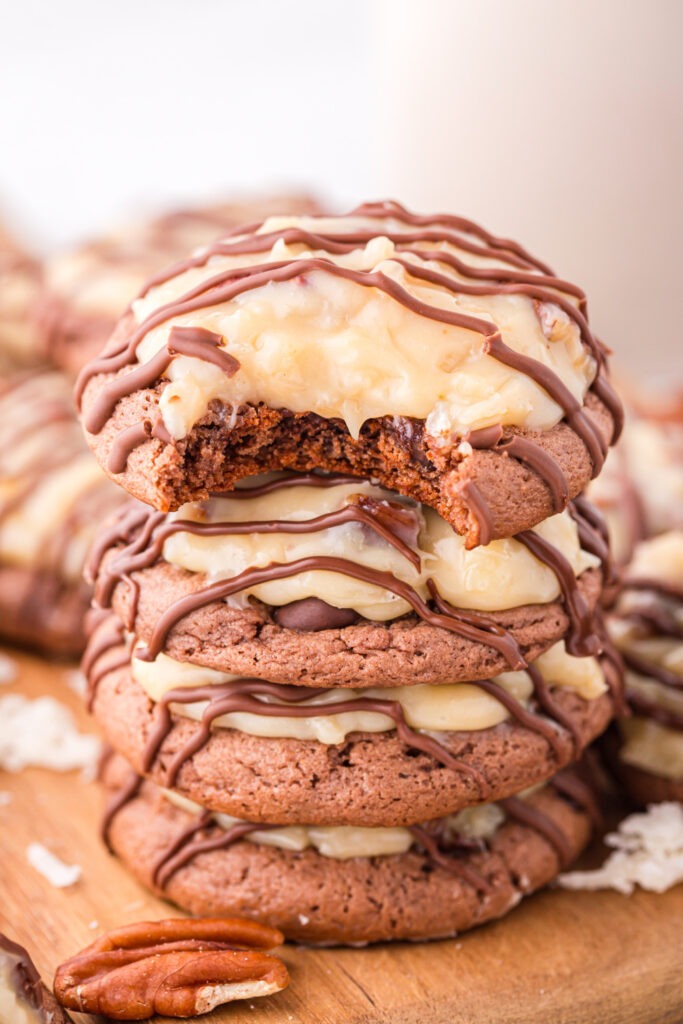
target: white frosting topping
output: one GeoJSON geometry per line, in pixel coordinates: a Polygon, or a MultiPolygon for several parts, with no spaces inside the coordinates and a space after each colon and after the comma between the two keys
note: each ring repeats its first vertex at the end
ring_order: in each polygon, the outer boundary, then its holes
{"type": "MultiPolygon", "coordinates": [[[[316,826],[302,825],[282,827],[248,833],[243,839],[259,845],[268,845],[291,851],[302,851],[310,847],[325,857],[342,860],[358,857],[397,855],[407,852],[416,841],[409,829],[402,827],[316,826]]],[[[478,807],[469,808],[447,819],[446,828],[456,834],[485,839],[493,835],[504,819],[504,812],[495,804],[485,804],[478,807]]],[[[172,804],[189,813],[198,814],[203,809],[200,805],[170,790],[163,790],[166,797],[172,804]]],[[[241,820],[224,814],[214,813],[213,818],[220,827],[227,830],[241,820]]]]}
{"type": "MultiPolygon", "coordinates": [[[[330,707],[330,714],[307,717],[277,717],[245,712],[232,712],[216,718],[213,725],[263,737],[285,737],[331,744],[341,743],[352,732],[381,732],[393,730],[396,724],[388,715],[373,711],[353,711],[334,714],[333,704],[362,697],[399,702],[409,727],[429,732],[472,731],[494,727],[509,718],[509,712],[497,699],[473,684],[458,683],[437,685],[419,685],[388,688],[350,689],[332,689],[301,702],[296,706],[330,707]]],[[[215,685],[232,681],[238,677],[188,663],[176,661],[161,653],[152,663],[132,658],[132,675],[154,702],[158,701],[171,690],[176,688],[215,685]]],[[[586,700],[594,699],[606,690],[604,675],[595,658],[578,658],[568,655],[562,643],[557,643],[534,662],[549,686],[570,689],[586,700]]],[[[523,705],[532,695],[532,683],[527,672],[504,672],[493,680],[523,705]]],[[[207,705],[206,701],[189,704],[172,704],[173,713],[199,720],[207,705]]],[[[272,698],[262,698],[267,706],[272,698]]]]}
{"type": "MultiPolygon", "coordinates": [[[[185,436],[215,398],[232,405],[263,402],[272,407],[342,418],[354,437],[367,419],[397,414],[426,420],[428,433],[445,441],[472,428],[501,423],[545,431],[562,419],[562,410],[532,379],[485,354],[482,335],[472,329],[436,321],[409,309],[383,291],[315,269],[286,282],[270,282],[232,299],[176,317],[149,331],[136,350],[139,362],[146,362],[166,344],[172,325],[202,327],[223,336],[227,350],[241,363],[238,372],[230,379],[217,367],[190,357],[176,357],[168,371],[170,382],[160,399],[164,424],[176,439],[185,436]]],[[[335,235],[369,231],[373,238],[342,254],[279,239],[264,253],[211,257],[205,267],[189,269],[157,287],[132,305],[138,325],[163,305],[177,301],[197,285],[233,268],[318,257],[333,265],[388,277],[415,299],[442,310],[474,317],[498,326],[505,344],[553,369],[580,402],[595,375],[595,363],[582,344],[577,325],[553,302],[537,305],[526,294],[468,295],[417,278],[397,260],[445,275],[452,284],[465,280],[444,262],[410,254],[390,240],[386,234],[415,230],[392,219],[284,217],[268,219],[258,231],[265,234],[292,226],[316,233],[335,235]]],[[[489,267],[510,269],[504,249],[496,259],[465,251],[454,241],[414,243],[407,248],[449,252],[472,267],[489,267]]]]}
{"type": "MultiPolygon", "coordinates": [[[[281,533],[205,537],[182,532],[171,535],[164,544],[164,558],[171,563],[216,579],[228,579],[251,567],[291,561],[315,555],[350,559],[361,565],[388,572],[415,588],[423,599],[430,598],[426,580],[433,579],[442,597],[457,607],[483,611],[495,611],[529,604],[550,602],[561,596],[557,575],[512,537],[498,540],[467,551],[464,539],[433,511],[364,481],[325,488],[293,486],[259,497],[236,500],[221,498],[185,505],[169,518],[208,522],[266,521],[271,520],[303,521],[343,507],[357,495],[399,502],[417,515],[420,528],[417,548],[422,564],[420,571],[384,539],[362,524],[349,523],[315,532],[301,534],[281,533]]],[[[383,622],[410,612],[408,603],[390,591],[335,572],[315,570],[251,586],[240,592],[242,601],[252,595],[270,606],[281,606],[306,597],[317,597],[337,608],[352,608],[365,618],[383,622]]],[[[534,530],[562,553],[577,576],[600,561],[580,547],[577,528],[568,510],[543,521],[534,530]]]]}

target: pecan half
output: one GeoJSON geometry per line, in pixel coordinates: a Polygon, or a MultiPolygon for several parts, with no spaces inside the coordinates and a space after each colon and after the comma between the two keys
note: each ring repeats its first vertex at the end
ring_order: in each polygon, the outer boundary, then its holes
{"type": "Polygon", "coordinates": [[[142,1020],[158,1014],[175,1017],[190,1017],[209,1012],[217,1006],[234,1000],[268,995],[284,989],[289,981],[287,969],[280,960],[263,952],[281,943],[284,936],[275,929],[241,919],[174,919],[156,922],[143,922],[122,927],[107,933],[57,969],[54,986],[55,995],[61,1004],[75,1010],[104,1015],[116,1020],[142,1020]]]}

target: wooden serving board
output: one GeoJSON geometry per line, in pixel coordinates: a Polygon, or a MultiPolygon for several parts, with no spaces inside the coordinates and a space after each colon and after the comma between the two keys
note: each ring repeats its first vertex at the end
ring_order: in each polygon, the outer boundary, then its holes
{"type": "MultiPolygon", "coordinates": [[[[356,950],[318,950],[286,945],[282,954],[291,972],[291,988],[270,999],[232,1005],[200,1019],[207,1024],[466,1024],[548,1024],[679,1024],[683,1019],[683,885],[663,895],[639,892],[628,898],[613,892],[583,893],[550,890],[524,901],[508,918],[455,939],[436,943],[389,945],[356,950]]],[[[61,774],[32,768],[17,775],[0,772],[0,790],[11,791],[12,801],[0,809],[0,927],[30,949],[44,978],[50,981],[57,964],[90,942],[99,931],[133,921],[178,915],[178,911],[147,893],[103,848],[97,835],[101,802],[98,788],[75,773],[61,774]],[[26,846],[38,840],[66,862],[82,866],[82,879],[69,889],[56,890],[26,862],[26,846]]],[[[20,692],[32,698],[49,692],[73,708],[84,731],[95,731],[76,696],[66,685],[67,668],[11,653],[20,670],[17,682],[1,688],[0,693],[20,692]]]]}

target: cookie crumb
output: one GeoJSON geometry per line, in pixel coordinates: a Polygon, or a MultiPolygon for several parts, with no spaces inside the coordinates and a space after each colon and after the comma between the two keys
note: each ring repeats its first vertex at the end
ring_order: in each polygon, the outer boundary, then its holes
{"type": "Polygon", "coordinates": [[[8,656],[0,652],[0,685],[7,685],[13,683],[16,679],[18,675],[18,671],[16,663],[8,656]]]}
{"type": "Polygon", "coordinates": [[[51,885],[56,888],[67,888],[73,885],[81,878],[82,872],[79,865],[69,865],[61,860],[43,845],[37,842],[33,842],[26,848],[26,856],[29,863],[35,870],[48,880],[51,885]]]}

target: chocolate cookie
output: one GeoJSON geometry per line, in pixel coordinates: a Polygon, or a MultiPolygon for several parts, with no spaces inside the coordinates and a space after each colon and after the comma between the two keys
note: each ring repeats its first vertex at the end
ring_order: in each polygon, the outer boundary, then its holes
{"type": "MultiPolygon", "coordinates": [[[[250,734],[236,729],[202,724],[169,710],[210,700],[214,716],[236,710],[262,714],[298,688],[256,685],[256,694],[266,689],[266,707],[245,683],[172,690],[160,704],[151,701],[115,648],[91,674],[93,711],[107,739],[140,773],[211,809],[255,821],[289,824],[305,821],[311,824],[405,825],[446,815],[481,801],[498,800],[543,781],[581,755],[586,745],[605,729],[615,710],[610,693],[586,701],[569,689],[545,686],[540,672],[536,672],[537,696],[524,704],[507,695],[500,684],[487,682],[487,692],[501,697],[509,708],[507,720],[491,728],[430,732],[408,728],[397,702],[358,698],[340,707],[355,712],[398,713],[399,731],[352,732],[335,743],[250,734]],[[107,659],[115,667],[107,673],[107,659]]],[[[306,710],[329,714],[331,705],[306,710]]]]}
{"type": "Polygon", "coordinates": [[[76,375],[86,362],[97,357],[111,334],[118,318],[151,275],[238,225],[260,220],[274,210],[285,213],[315,213],[320,207],[310,197],[293,195],[275,195],[170,212],[147,222],[131,225],[71,251],[60,253],[46,263],[44,284],[36,308],[36,324],[41,346],[52,362],[68,373],[76,375]]]}
{"type": "Polygon", "coordinates": [[[91,589],[82,580],[83,563],[99,522],[111,514],[123,498],[104,476],[84,445],[72,405],[69,383],[54,370],[16,375],[0,380],[0,634],[9,640],[35,647],[42,651],[63,656],[77,656],[84,647],[83,620],[91,599],[91,589]]]}
{"type": "Polygon", "coordinates": [[[589,331],[582,290],[557,278],[515,243],[497,239],[470,222],[444,215],[420,217],[393,203],[363,205],[344,218],[277,218],[240,235],[231,235],[152,281],[118,327],[103,355],[83,370],[77,388],[89,441],[102,465],[132,494],[163,511],[234,486],[239,479],[273,469],[324,470],[377,477],[384,485],[431,506],[474,546],[528,529],[564,507],[601,468],[607,447],[619,432],[621,411],[606,378],[604,349],[589,331]]]}
{"type": "Polygon", "coordinates": [[[341,485],[338,477],[293,476],[242,489],[169,518],[138,505],[125,510],[100,536],[91,558],[90,572],[96,579],[96,605],[113,609],[146,649],[138,656],[152,659],[160,652],[224,671],[310,686],[388,686],[478,679],[522,666],[566,635],[569,652],[580,656],[598,653],[593,616],[604,573],[609,571],[607,548],[587,506],[575,507],[524,535],[468,551],[452,529],[432,512],[395,502],[394,495],[359,480],[341,485]],[[291,505],[273,521],[270,502],[285,495],[291,505]],[[312,493],[328,502],[320,516],[312,506],[312,493]]]}
{"type": "MultiPolygon", "coordinates": [[[[196,915],[241,915],[279,927],[289,938],[308,943],[355,944],[402,939],[430,939],[450,936],[506,914],[525,895],[548,883],[582,851],[592,830],[589,810],[593,805],[589,790],[574,777],[559,776],[556,782],[522,800],[514,797],[502,804],[484,833],[465,835],[459,818],[406,832],[392,829],[386,841],[405,852],[340,859],[320,853],[325,841],[312,834],[317,846],[292,851],[265,844],[260,837],[269,833],[245,823],[217,823],[206,812],[190,813],[174,805],[153,784],[139,782],[120,759],[112,759],[105,768],[105,782],[111,800],[104,824],[111,847],[147,886],[196,915]],[[259,843],[245,838],[256,830],[259,843]]],[[[361,840],[376,847],[377,839],[369,829],[361,840]]]]}

